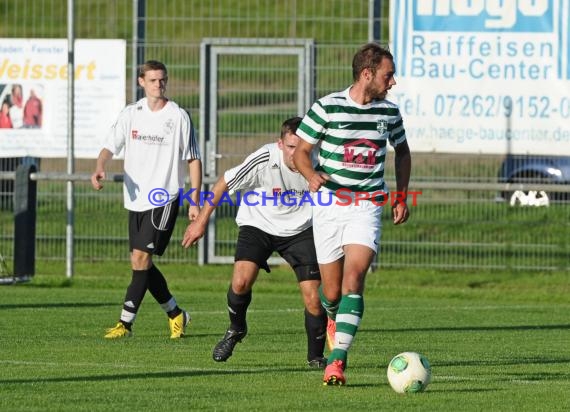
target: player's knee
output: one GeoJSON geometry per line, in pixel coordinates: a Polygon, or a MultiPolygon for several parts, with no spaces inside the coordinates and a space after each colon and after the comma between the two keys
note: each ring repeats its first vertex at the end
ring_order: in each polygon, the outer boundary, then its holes
{"type": "Polygon", "coordinates": [[[323,308],[320,302],[321,301],[314,302],[316,301],[313,301],[309,302],[305,302],[305,308],[309,314],[310,313],[313,316],[317,316],[321,315],[324,309],[323,308]]]}
{"type": "Polygon", "coordinates": [[[152,265],[152,255],[143,251],[135,249],[132,252],[130,257],[132,269],[137,270],[144,270],[149,269],[152,265]]]}
{"type": "Polygon", "coordinates": [[[233,282],[232,285],[232,289],[235,294],[242,295],[249,292],[251,288],[248,283],[242,282],[233,282]]]}
{"type": "Polygon", "coordinates": [[[232,287],[233,291],[237,294],[243,294],[247,293],[251,290],[253,285],[255,281],[255,277],[246,276],[240,275],[236,276],[234,275],[232,282],[232,287]]]}

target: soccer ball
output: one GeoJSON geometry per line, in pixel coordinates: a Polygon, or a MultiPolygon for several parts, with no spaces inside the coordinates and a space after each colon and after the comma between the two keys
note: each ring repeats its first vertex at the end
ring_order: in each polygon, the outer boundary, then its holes
{"type": "Polygon", "coordinates": [[[390,362],[387,369],[387,377],[390,385],[395,392],[400,393],[415,393],[424,391],[431,380],[431,368],[427,358],[420,354],[415,352],[404,352],[395,356],[390,362]]]}

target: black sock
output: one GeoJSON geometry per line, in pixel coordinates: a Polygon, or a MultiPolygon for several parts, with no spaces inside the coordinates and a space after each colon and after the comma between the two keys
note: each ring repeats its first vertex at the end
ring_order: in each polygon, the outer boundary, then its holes
{"type": "Polygon", "coordinates": [[[323,354],[326,341],[326,336],[327,316],[324,310],[320,315],[316,316],[312,315],[306,309],[304,313],[305,317],[305,328],[307,336],[308,351],[307,352],[307,360],[309,361],[314,359],[323,357],[323,354]]]}
{"type": "MultiPolygon", "coordinates": [[[[133,318],[137,314],[146,292],[148,285],[148,276],[149,278],[148,270],[132,270],[132,277],[131,282],[128,287],[126,293],[123,305],[123,310],[133,314],[133,318]]],[[[130,330],[132,323],[122,320],[121,321],[126,328],[130,330]]]]}
{"type": "Polygon", "coordinates": [[[149,274],[148,287],[149,291],[157,302],[160,304],[163,304],[169,301],[172,297],[170,292],[165,278],[159,269],[153,264],[149,270],[148,269],[149,274]]]}
{"type": "MultiPolygon", "coordinates": [[[[149,284],[148,288],[150,292],[157,302],[161,305],[169,301],[173,297],[169,290],[166,280],[164,276],[160,270],[153,264],[149,270],[149,284]]],[[[181,313],[181,309],[177,306],[172,310],[167,312],[168,317],[172,319],[179,315],[181,313]]]]}
{"type": "Polygon", "coordinates": [[[227,293],[228,314],[229,314],[231,327],[233,330],[240,331],[247,331],[246,315],[248,307],[252,299],[252,292],[250,291],[242,295],[238,295],[233,292],[231,285],[230,286],[227,293]]]}
{"type": "Polygon", "coordinates": [[[128,322],[121,320],[120,321],[127,330],[131,331],[132,325],[134,325],[130,322],[128,322]]]}
{"type": "Polygon", "coordinates": [[[173,319],[181,313],[182,311],[177,305],[176,308],[174,310],[167,312],[167,316],[171,319],[173,319]]]}

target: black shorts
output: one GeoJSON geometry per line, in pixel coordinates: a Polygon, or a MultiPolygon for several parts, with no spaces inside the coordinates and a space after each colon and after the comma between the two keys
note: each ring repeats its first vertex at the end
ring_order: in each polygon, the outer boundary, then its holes
{"type": "Polygon", "coordinates": [[[298,282],[309,280],[320,280],[320,273],[315,250],[312,227],[310,227],[299,234],[287,237],[283,237],[271,235],[253,226],[240,226],[235,255],[235,261],[250,261],[255,263],[269,273],[270,271],[267,260],[273,252],[278,252],[281,257],[292,267],[296,274],[298,282]]]}
{"type": "Polygon", "coordinates": [[[161,256],[164,252],[169,243],[175,224],[178,213],[178,199],[162,207],[156,208],[142,212],[129,211],[129,240],[130,252],[134,249],[140,250],[155,255],[161,256]]]}

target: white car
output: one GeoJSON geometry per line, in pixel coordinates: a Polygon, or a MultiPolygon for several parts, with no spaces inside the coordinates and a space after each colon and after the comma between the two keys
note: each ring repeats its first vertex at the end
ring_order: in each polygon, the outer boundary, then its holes
{"type": "MultiPolygon", "coordinates": [[[[553,185],[551,184],[570,185],[570,157],[552,156],[512,155],[507,155],[503,161],[499,174],[499,183],[524,183],[536,185],[544,184],[553,185]]],[[[551,202],[570,201],[570,192],[565,191],[547,190],[540,190],[540,186],[537,190],[519,190],[505,191],[501,192],[500,196],[503,200],[508,201],[511,206],[549,206],[551,202]]]]}

